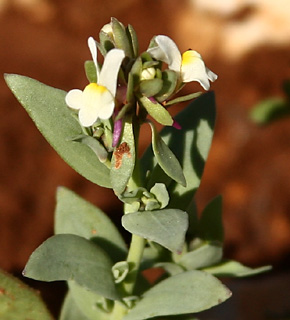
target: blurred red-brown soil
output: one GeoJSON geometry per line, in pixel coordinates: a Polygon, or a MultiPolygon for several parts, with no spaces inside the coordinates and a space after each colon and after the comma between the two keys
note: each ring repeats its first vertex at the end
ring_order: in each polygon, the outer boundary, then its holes
{"type": "MultiPolygon", "coordinates": [[[[222,44],[230,42],[225,31],[228,23],[248,18],[236,14],[232,17],[222,18],[211,13],[197,11],[188,1],[161,0],[115,1],[73,0],[59,2],[55,1],[32,1],[33,5],[14,1],[0,7],[0,71],[26,75],[60,89],[83,88],[86,84],[83,62],[90,57],[86,42],[89,35],[98,36],[98,31],[113,15],[125,24],[132,23],[138,34],[142,49],[145,50],[152,36],[156,34],[166,34],[172,37],[180,47],[181,51],[190,47],[202,53],[208,67],[218,74],[219,78],[211,87],[216,92],[218,116],[215,136],[201,187],[197,195],[198,207],[202,208],[215,195],[222,194],[224,198],[224,218],[226,237],[225,249],[228,256],[254,266],[263,263],[282,265],[290,256],[290,119],[285,118],[265,127],[259,127],[249,120],[248,113],[253,105],[263,99],[274,95],[281,96],[281,82],[290,76],[290,41],[273,45],[268,40],[256,47],[252,45],[246,50],[237,50],[239,39],[235,39],[235,51],[226,53],[222,44]]],[[[120,204],[109,190],[104,190],[83,179],[65,164],[42,137],[30,119],[8,89],[2,77],[0,85],[1,115],[0,122],[1,137],[0,142],[1,157],[0,202],[0,267],[10,271],[21,270],[33,250],[44,240],[53,233],[53,212],[55,204],[55,191],[58,185],[67,186],[104,210],[117,222],[120,217],[120,204]]],[[[149,135],[143,139],[143,147],[149,140],[149,135]]],[[[190,88],[199,90],[198,85],[192,84],[190,88]]]]}

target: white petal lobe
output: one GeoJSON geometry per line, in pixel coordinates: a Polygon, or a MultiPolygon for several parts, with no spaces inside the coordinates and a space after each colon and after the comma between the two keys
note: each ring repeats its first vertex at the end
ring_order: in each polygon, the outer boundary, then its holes
{"type": "Polygon", "coordinates": [[[105,57],[104,63],[101,70],[100,75],[98,79],[98,84],[103,86],[107,88],[114,97],[116,93],[117,81],[119,70],[122,62],[125,57],[125,54],[123,50],[119,49],[113,49],[109,51],[105,57]]]}
{"type": "Polygon", "coordinates": [[[70,108],[77,109],[77,110],[82,108],[83,104],[83,91],[82,91],[78,89],[73,89],[68,92],[65,98],[65,101],[66,103],[70,108]]]}

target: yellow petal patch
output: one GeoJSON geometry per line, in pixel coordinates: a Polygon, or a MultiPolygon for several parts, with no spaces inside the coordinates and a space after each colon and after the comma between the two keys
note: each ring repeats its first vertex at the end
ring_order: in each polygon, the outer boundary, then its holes
{"type": "Polygon", "coordinates": [[[107,88],[101,85],[99,85],[96,83],[91,83],[85,87],[84,92],[87,95],[94,94],[92,95],[98,94],[102,94],[107,91],[108,91],[107,88]]]}
{"type": "Polygon", "coordinates": [[[189,51],[185,51],[182,55],[182,65],[188,65],[192,64],[198,59],[200,59],[200,56],[196,51],[192,50],[187,50],[189,51]]]}

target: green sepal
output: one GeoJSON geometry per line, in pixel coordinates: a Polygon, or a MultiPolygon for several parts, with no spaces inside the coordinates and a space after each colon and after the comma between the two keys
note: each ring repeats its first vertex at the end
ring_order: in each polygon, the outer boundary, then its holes
{"type": "Polygon", "coordinates": [[[135,101],[135,97],[134,92],[136,88],[139,83],[142,70],[142,62],[141,57],[138,57],[135,61],[128,75],[128,82],[127,93],[126,98],[128,102],[128,104],[132,103],[135,101]]]}
{"type": "Polygon", "coordinates": [[[219,277],[244,277],[251,276],[265,272],[270,270],[273,268],[270,266],[264,266],[256,268],[253,268],[247,267],[236,261],[230,260],[225,260],[218,264],[204,269],[203,270],[212,274],[219,277]]]}
{"type": "Polygon", "coordinates": [[[140,82],[140,87],[139,87],[141,94],[147,97],[152,97],[156,95],[162,88],[163,84],[163,82],[161,79],[153,78],[155,79],[144,80],[140,82]]]}
{"type": "Polygon", "coordinates": [[[115,48],[115,46],[112,39],[108,34],[101,30],[99,34],[100,45],[99,43],[98,47],[102,55],[105,56],[111,49],[115,48]]]}
{"type": "Polygon", "coordinates": [[[156,100],[156,102],[152,102],[148,97],[144,96],[140,96],[138,100],[142,107],[144,107],[150,116],[159,123],[165,126],[170,126],[173,124],[173,120],[170,114],[163,105],[159,104],[156,100]]]}
{"type": "Polygon", "coordinates": [[[137,235],[160,244],[169,250],[177,253],[181,252],[184,244],[186,231],[188,227],[188,216],[186,212],[176,209],[162,209],[164,210],[145,211],[141,212],[129,213],[122,217],[122,224],[125,229],[130,232],[137,235]]]}
{"type": "Polygon", "coordinates": [[[230,290],[223,285],[218,279],[205,272],[196,270],[183,272],[162,281],[144,293],[143,297],[136,305],[122,320],[143,320],[159,316],[187,314],[201,312],[221,303],[226,300],[231,296],[230,290]]]}
{"type": "Polygon", "coordinates": [[[115,18],[111,18],[111,25],[113,30],[114,40],[116,48],[122,49],[125,53],[126,56],[132,58],[133,56],[133,49],[130,42],[125,28],[124,25],[115,18]]]}
{"type": "Polygon", "coordinates": [[[162,169],[167,175],[178,183],[185,187],[186,186],[186,182],[183,171],[181,167],[179,162],[174,154],[165,143],[152,123],[149,123],[152,131],[152,148],[157,162],[162,169]]]}
{"type": "Polygon", "coordinates": [[[162,72],[162,77],[163,85],[161,89],[155,97],[156,97],[157,101],[162,102],[166,100],[174,93],[175,89],[176,89],[178,76],[177,76],[176,72],[175,72],[171,70],[166,70],[162,72]]]}
{"type": "Polygon", "coordinates": [[[57,190],[57,198],[56,196],[57,203],[55,213],[55,229],[54,227],[55,234],[74,234],[85,238],[94,242],[106,252],[114,263],[121,260],[125,259],[127,254],[127,246],[121,235],[116,227],[105,213],[70,190],[60,186],[57,190]]]}
{"type": "Polygon", "coordinates": [[[72,141],[78,142],[86,145],[94,152],[101,163],[105,163],[107,161],[108,157],[108,153],[104,146],[95,138],[91,136],[85,135],[79,135],[70,139],[72,141]]]}
{"type": "Polygon", "coordinates": [[[81,286],[109,299],[116,300],[120,298],[115,286],[113,276],[111,272],[112,264],[111,260],[101,248],[91,241],[79,236],[71,234],[58,234],[48,239],[33,252],[28,261],[23,272],[24,276],[37,280],[51,282],[49,281],[73,280],[81,286]]]}
{"type": "Polygon", "coordinates": [[[93,61],[91,60],[87,60],[84,65],[85,69],[86,76],[89,82],[92,83],[97,83],[97,74],[96,67],[93,61]]]}
{"type": "Polygon", "coordinates": [[[168,106],[179,103],[184,102],[195,99],[195,98],[199,97],[202,93],[203,92],[196,92],[198,93],[187,94],[189,95],[179,97],[175,99],[167,101],[166,104],[166,106],[168,106]]]}
{"type": "Polygon", "coordinates": [[[61,90],[50,87],[30,78],[18,75],[10,74],[6,74],[5,79],[8,85],[18,100],[26,110],[42,134],[63,159],[75,170],[89,180],[103,187],[111,187],[109,176],[109,169],[97,159],[95,155],[87,146],[73,142],[68,140],[69,137],[76,136],[80,134],[82,130],[80,124],[76,121],[72,115],[72,111],[68,108],[65,102],[66,92],[61,90]]]}
{"type": "Polygon", "coordinates": [[[3,320],[21,320],[25,319],[34,320],[53,320],[53,318],[50,314],[40,296],[38,292],[30,288],[18,279],[1,270],[0,271],[0,318],[3,320]]]}
{"type": "Polygon", "coordinates": [[[132,46],[133,51],[133,55],[136,59],[138,57],[139,53],[139,45],[137,36],[136,32],[132,26],[132,25],[129,24],[126,29],[128,37],[130,38],[132,46]]]}
{"type": "Polygon", "coordinates": [[[115,148],[113,154],[111,162],[111,169],[110,178],[113,189],[116,194],[119,195],[124,191],[133,172],[135,164],[135,144],[133,128],[132,119],[132,115],[124,117],[123,122],[124,124],[122,137],[119,146],[115,148]]]}

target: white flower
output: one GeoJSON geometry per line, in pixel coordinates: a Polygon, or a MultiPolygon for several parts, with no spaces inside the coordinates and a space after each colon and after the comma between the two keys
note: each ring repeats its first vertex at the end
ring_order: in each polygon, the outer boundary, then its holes
{"type": "Polygon", "coordinates": [[[154,38],[154,40],[157,46],[152,47],[147,50],[154,59],[160,60],[168,64],[169,69],[174,71],[178,73],[182,81],[182,82],[186,82],[197,81],[205,90],[209,90],[210,86],[209,80],[213,82],[217,79],[217,75],[207,68],[204,63],[200,54],[193,50],[189,50],[185,52],[181,55],[180,51],[174,41],[168,37],[163,35],[159,35],[154,38]]]}
{"type": "Polygon", "coordinates": [[[97,72],[97,83],[91,83],[86,86],[84,90],[74,89],[68,92],[65,99],[67,105],[71,108],[79,110],[79,120],[82,126],[87,127],[93,125],[98,118],[103,119],[108,119],[112,116],[115,105],[115,98],[119,68],[125,56],[124,51],[119,49],[113,49],[109,51],[105,57],[103,65],[100,71],[97,62],[97,48],[95,40],[91,37],[88,40],[88,44],[97,72]]]}

